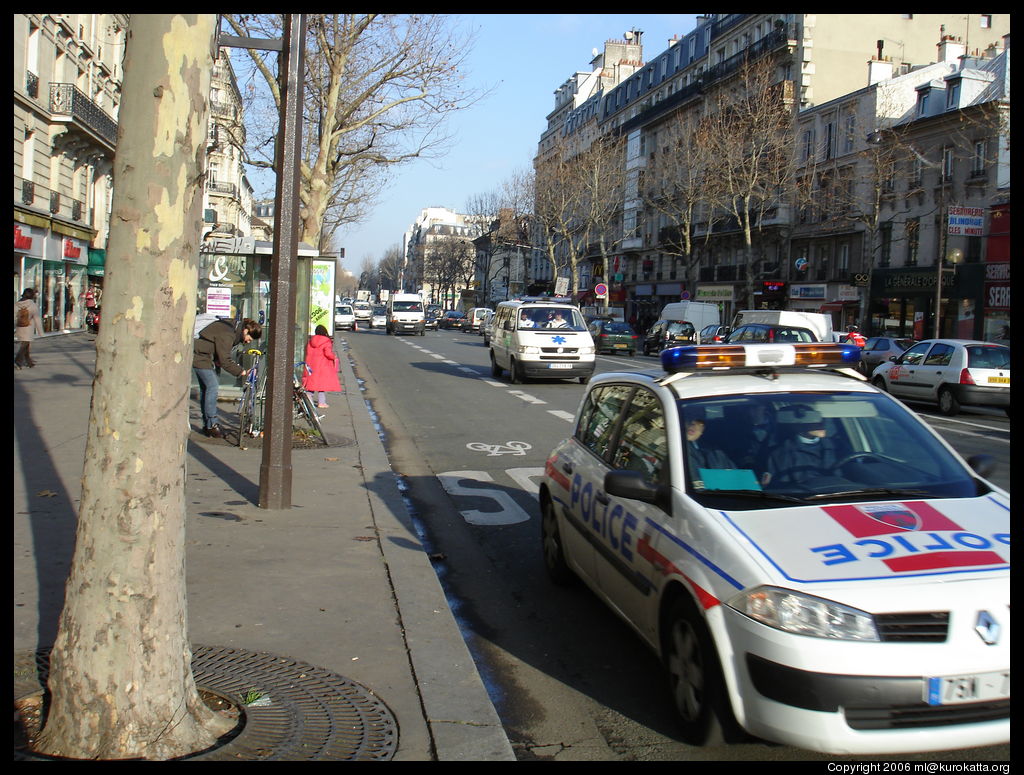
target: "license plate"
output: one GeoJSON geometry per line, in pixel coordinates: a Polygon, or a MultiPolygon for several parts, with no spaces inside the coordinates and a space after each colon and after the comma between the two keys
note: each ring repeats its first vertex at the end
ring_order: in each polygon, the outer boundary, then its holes
{"type": "Polygon", "coordinates": [[[627,345],[625,344],[614,344],[614,347],[623,349],[627,348],[627,345]]]}
{"type": "Polygon", "coordinates": [[[572,364],[564,363],[552,363],[548,365],[549,369],[572,369],[572,364]]]}
{"type": "Polygon", "coordinates": [[[932,706],[956,704],[1010,698],[1010,670],[987,673],[927,678],[925,685],[925,701],[932,706]]]}
{"type": "Polygon", "coordinates": [[[1010,377],[995,377],[991,376],[987,378],[989,383],[1004,384],[1010,384],[1010,377]]]}

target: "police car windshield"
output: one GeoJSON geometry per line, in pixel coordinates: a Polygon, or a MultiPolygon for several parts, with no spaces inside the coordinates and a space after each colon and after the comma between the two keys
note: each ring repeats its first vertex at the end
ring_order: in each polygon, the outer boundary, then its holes
{"type": "Polygon", "coordinates": [[[539,307],[530,309],[521,307],[517,316],[517,326],[521,329],[531,329],[538,328],[542,329],[557,328],[570,331],[586,331],[585,321],[579,311],[574,308],[563,308],[539,307]]]}
{"type": "Polygon", "coordinates": [[[784,393],[761,395],[738,395],[678,401],[688,494],[711,507],[743,510],[784,507],[787,498],[808,502],[827,502],[830,496],[868,500],[884,500],[904,497],[925,498],[977,497],[980,486],[967,469],[905,410],[881,394],[851,393],[784,393]],[[757,491],[771,497],[760,503],[749,494],[757,491]]]}

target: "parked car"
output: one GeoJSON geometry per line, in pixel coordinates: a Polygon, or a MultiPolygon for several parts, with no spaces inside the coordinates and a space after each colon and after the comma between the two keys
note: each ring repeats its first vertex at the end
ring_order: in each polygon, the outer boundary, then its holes
{"type": "Polygon", "coordinates": [[[369,328],[386,328],[387,311],[385,306],[375,306],[372,310],[372,315],[369,322],[369,328]]]}
{"type": "Polygon", "coordinates": [[[493,317],[494,315],[494,310],[486,309],[481,315],[479,324],[476,329],[477,335],[483,336],[485,328],[493,317]]]}
{"type": "MultiPolygon", "coordinates": [[[[659,656],[684,742],[701,746],[717,728],[716,744],[743,739],[743,731],[769,741],[833,754],[880,755],[1001,744],[1010,739],[1010,494],[984,478],[993,470],[993,458],[981,454],[965,462],[936,431],[899,401],[847,373],[860,357],[855,346],[814,343],[783,349],[770,345],[672,348],[662,354],[663,371],[602,372],[590,381],[569,434],[548,456],[538,495],[541,516],[538,549],[549,576],[558,585],[580,579],[659,656]],[[759,441],[758,422],[766,420],[767,434],[759,441]]],[[[609,673],[626,667],[612,662],[609,673]]]]}
{"type": "Polygon", "coordinates": [[[900,355],[907,349],[915,344],[915,340],[911,338],[901,338],[886,336],[868,338],[861,354],[860,369],[865,376],[870,376],[879,364],[888,361],[890,357],[900,355]]]}
{"type": "Polygon", "coordinates": [[[699,336],[701,344],[719,344],[724,342],[730,331],[729,326],[713,324],[705,327],[701,330],[699,336]]]}
{"type": "Polygon", "coordinates": [[[740,326],[728,334],[724,343],[731,344],[740,343],[744,344],[763,343],[812,343],[819,340],[810,329],[786,325],[762,324],[754,323],[740,326]]]}
{"type": "Polygon", "coordinates": [[[438,321],[439,328],[446,329],[461,328],[465,315],[461,312],[453,310],[445,311],[438,321]]]}
{"type": "Polygon", "coordinates": [[[343,304],[335,305],[335,311],[334,320],[335,330],[344,329],[355,330],[356,320],[353,308],[350,304],[343,304]]]}
{"type": "Polygon", "coordinates": [[[876,386],[904,400],[919,401],[937,404],[940,412],[950,416],[957,414],[962,405],[1001,407],[1010,415],[1010,347],[978,340],[930,339],[916,343],[900,355],[880,364],[872,373],[871,381],[876,386]]]}
{"type": "Polygon", "coordinates": [[[589,327],[595,346],[595,352],[599,353],[603,351],[625,353],[632,357],[636,352],[639,341],[639,336],[628,323],[616,321],[597,319],[590,323],[589,327]]]}
{"type": "Polygon", "coordinates": [[[644,355],[648,355],[652,352],[657,353],[668,347],[674,347],[686,344],[695,344],[697,337],[696,328],[688,321],[663,319],[655,322],[644,335],[641,348],[644,355]]]}

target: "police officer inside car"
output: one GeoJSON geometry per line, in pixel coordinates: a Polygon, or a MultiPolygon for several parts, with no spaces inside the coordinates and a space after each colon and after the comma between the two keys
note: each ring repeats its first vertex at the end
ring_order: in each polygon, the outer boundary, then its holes
{"type": "Polygon", "coordinates": [[[780,429],[791,429],[791,435],[769,453],[766,470],[762,477],[761,485],[798,485],[826,476],[833,476],[837,458],[834,446],[829,438],[823,418],[819,411],[808,405],[798,404],[783,408],[777,413],[776,421],[780,429]]]}
{"type": "Polygon", "coordinates": [[[706,427],[705,413],[704,408],[699,408],[686,409],[685,418],[686,447],[690,470],[690,477],[695,487],[701,490],[704,486],[701,469],[734,469],[735,466],[726,454],[706,441],[700,441],[706,427]]]}

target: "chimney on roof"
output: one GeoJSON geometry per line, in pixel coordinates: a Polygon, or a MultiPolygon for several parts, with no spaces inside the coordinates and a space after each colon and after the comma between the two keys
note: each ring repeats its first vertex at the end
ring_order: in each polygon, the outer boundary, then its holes
{"type": "Polygon", "coordinates": [[[941,27],[940,43],[936,45],[938,49],[938,62],[953,63],[957,63],[960,57],[966,53],[966,47],[960,38],[945,34],[945,25],[941,27]]]}
{"type": "Polygon", "coordinates": [[[877,55],[868,61],[869,68],[868,77],[868,86],[887,80],[890,80],[893,76],[893,62],[887,59],[883,56],[884,40],[877,40],[876,44],[877,48],[877,55]]]}

